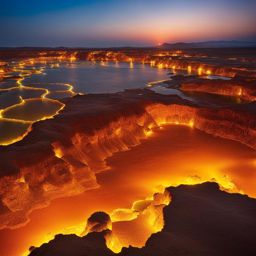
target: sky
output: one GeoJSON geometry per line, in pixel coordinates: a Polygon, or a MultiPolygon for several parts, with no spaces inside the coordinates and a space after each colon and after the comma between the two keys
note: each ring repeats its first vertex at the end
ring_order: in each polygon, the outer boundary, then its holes
{"type": "Polygon", "coordinates": [[[256,0],[132,0],[0,0],[0,46],[7,46],[14,47],[18,46],[89,47],[130,46],[150,46],[166,42],[192,42],[216,40],[231,40],[256,41],[256,0]]]}

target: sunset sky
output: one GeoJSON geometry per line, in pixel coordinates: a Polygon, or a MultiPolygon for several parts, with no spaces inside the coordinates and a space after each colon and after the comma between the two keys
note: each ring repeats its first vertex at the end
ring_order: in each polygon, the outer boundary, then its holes
{"type": "Polygon", "coordinates": [[[53,0],[1,0],[0,19],[0,46],[45,46],[96,47],[119,46],[149,46],[165,42],[219,40],[237,40],[256,41],[256,0],[130,0],[53,0]]]}

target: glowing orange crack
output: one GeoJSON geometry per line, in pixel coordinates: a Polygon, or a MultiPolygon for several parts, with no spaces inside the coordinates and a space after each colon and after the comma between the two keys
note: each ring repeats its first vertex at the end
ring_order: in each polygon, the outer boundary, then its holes
{"type": "MultiPolygon", "coordinates": [[[[33,122],[41,121],[47,119],[52,118],[60,112],[65,106],[64,104],[59,101],[52,99],[47,99],[53,102],[55,102],[61,105],[61,106],[58,111],[51,115],[45,116],[36,120],[32,121],[28,121],[15,118],[11,118],[5,117],[5,113],[10,110],[14,108],[16,108],[32,100],[37,100],[37,98],[23,99],[20,95],[20,103],[15,104],[4,109],[0,109],[0,119],[2,120],[15,122],[20,123],[28,123],[30,124],[26,132],[17,137],[17,138],[10,140],[7,142],[0,143],[0,145],[2,145],[6,146],[21,140],[31,131],[31,127],[33,122]]],[[[41,68],[37,70],[33,69],[33,71],[27,70],[24,72],[24,68],[27,62],[23,62],[18,64],[18,65],[20,69],[14,68],[15,71],[17,71],[21,72],[21,76],[22,77],[17,80],[17,86],[16,86],[9,88],[4,89],[0,89],[0,91],[9,91],[19,89],[41,91],[45,92],[39,97],[43,100],[46,99],[50,92],[48,89],[42,88],[37,88],[26,85],[23,85],[23,80],[24,82],[25,77],[31,75],[35,73],[38,74],[42,74],[45,68],[41,68]]],[[[55,92],[60,92],[62,93],[67,92],[71,93],[72,96],[76,94],[73,90],[73,86],[70,84],[64,84],[67,88],[67,90],[60,90],[55,92]]],[[[75,55],[70,57],[70,61],[75,61],[75,55]]],[[[35,64],[34,60],[28,60],[29,64],[35,64]]]]}

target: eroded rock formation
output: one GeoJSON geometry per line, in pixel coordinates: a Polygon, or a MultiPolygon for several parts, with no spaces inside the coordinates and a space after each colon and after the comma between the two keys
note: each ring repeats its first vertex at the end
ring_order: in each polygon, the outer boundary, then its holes
{"type": "Polygon", "coordinates": [[[65,100],[66,108],[54,119],[35,124],[31,133],[22,141],[10,146],[0,148],[0,169],[1,177],[0,181],[1,211],[1,227],[14,227],[26,223],[28,214],[34,209],[44,206],[55,198],[79,194],[89,189],[97,187],[97,173],[107,169],[105,160],[116,152],[127,150],[136,145],[149,136],[155,129],[168,124],[184,125],[201,130],[212,135],[238,141],[252,148],[256,149],[256,127],[254,109],[254,103],[231,108],[210,108],[200,107],[174,96],[165,96],[156,94],[147,90],[136,90],[110,95],[96,95],[78,96],[65,100]]]}
{"type": "Polygon", "coordinates": [[[115,254],[108,249],[105,242],[105,238],[107,230],[96,233],[91,233],[84,237],[80,237],[73,235],[58,235],[51,241],[47,244],[43,244],[40,248],[35,248],[30,254],[30,256],[48,256],[52,255],[67,256],[73,255],[75,256],[112,255],[129,256],[136,255],[140,256],[153,255],[159,256],[174,255],[207,255],[211,256],[224,255],[255,255],[256,249],[254,238],[256,225],[255,219],[256,209],[256,204],[255,200],[239,194],[230,194],[220,191],[216,183],[203,183],[203,184],[191,186],[184,185],[167,188],[172,196],[172,203],[164,208],[164,218],[165,224],[163,230],[156,234],[152,235],[143,248],[123,248],[119,254],[115,254]]]}
{"type": "Polygon", "coordinates": [[[215,81],[208,79],[194,79],[194,81],[190,81],[182,83],[180,87],[181,90],[189,92],[200,92],[213,94],[220,95],[236,97],[247,101],[255,101],[256,99],[256,94],[255,90],[256,80],[237,79],[239,78],[235,79],[229,80],[215,80],[215,81]]]}

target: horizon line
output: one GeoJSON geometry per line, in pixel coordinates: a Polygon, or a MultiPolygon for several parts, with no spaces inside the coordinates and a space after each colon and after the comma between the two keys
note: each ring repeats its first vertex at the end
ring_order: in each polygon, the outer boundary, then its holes
{"type": "Polygon", "coordinates": [[[197,44],[216,43],[222,43],[229,44],[227,43],[233,44],[231,43],[244,44],[255,44],[254,48],[255,46],[256,48],[256,40],[254,41],[250,40],[246,41],[242,40],[210,40],[208,41],[193,41],[191,42],[187,41],[167,42],[161,43],[160,45],[140,46],[133,45],[129,45],[111,46],[112,45],[106,46],[31,46],[27,45],[21,46],[0,46],[0,49],[17,48],[51,48],[56,49],[60,48],[71,49],[100,49],[119,48],[159,48],[165,45],[174,46],[180,44],[188,44],[186,45],[193,44],[197,44]]]}

